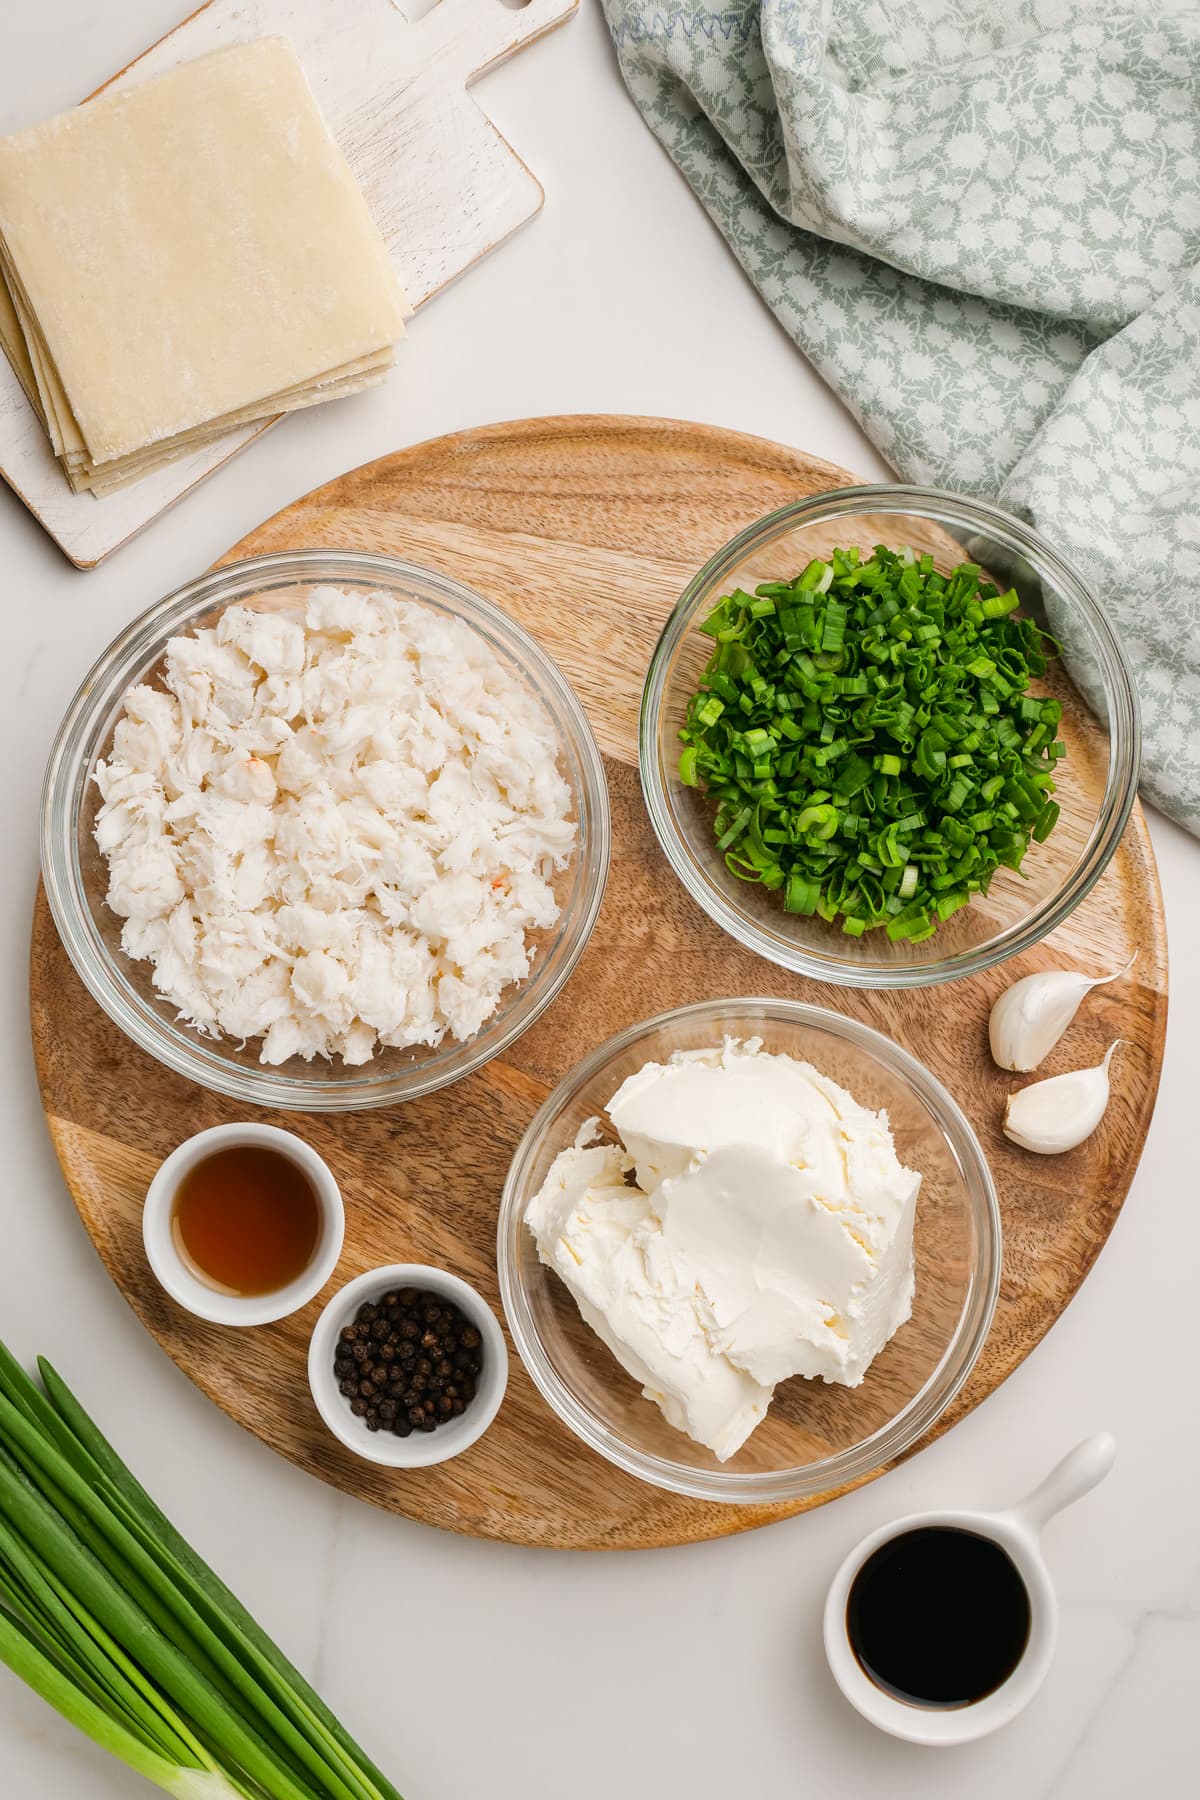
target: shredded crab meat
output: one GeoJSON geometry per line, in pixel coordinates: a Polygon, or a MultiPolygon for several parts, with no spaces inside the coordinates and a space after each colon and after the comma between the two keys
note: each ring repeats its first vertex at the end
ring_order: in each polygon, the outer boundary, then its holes
{"type": "Polygon", "coordinates": [[[109,867],[108,905],[123,919],[122,946],[131,958],[152,962],[154,985],[190,1024],[211,1035],[259,1041],[264,1064],[322,1055],[362,1065],[382,1047],[430,1046],[474,1036],[531,968],[530,932],[553,926],[560,913],[553,880],[572,861],[578,833],[550,719],[536,698],[468,624],[390,595],[323,587],[313,589],[303,609],[265,611],[234,604],[214,627],[169,640],[163,685],[131,688],[108,755],[94,771],[102,799],[94,834],[109,867]]]}

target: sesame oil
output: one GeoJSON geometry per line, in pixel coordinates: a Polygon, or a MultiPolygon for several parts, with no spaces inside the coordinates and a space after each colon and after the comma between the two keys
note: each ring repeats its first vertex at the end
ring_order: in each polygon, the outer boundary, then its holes
{"type": "Polygon", "coordinates": [[[172,1235],[177,1250],[199,1279],[227,1294],[248,1297],[280,1291],[298,1278],[311,1263],[320,1237],[321,1218],[318,1197],[307,1175],[293,1159],[260,1143],[224,1147],[191,1167],[179,1185],[172,1217],[172,1235]]]}

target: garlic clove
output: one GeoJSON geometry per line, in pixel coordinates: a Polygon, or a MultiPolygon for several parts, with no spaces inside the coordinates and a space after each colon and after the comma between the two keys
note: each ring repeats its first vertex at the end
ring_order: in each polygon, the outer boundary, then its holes
{"type": "Polygon", "coordinates": [[[1000,1067],[1019,1072],[1029,1072],[1037,1068],[1062,1037],[1073,1019],[1084,996],[1093,988],[1120,979],[1133,965],[1137,952],[1122,969],[1094,979],[1073,971],[1061,970],[1038,971],[1017,981],[997,998],[989,1017],[989,1039],[993,1058],[1000,1067]]]}
{"type": "Polygon", "coordinates": [[[1073,1071],[1045,1079],[1008,1096],[1003,1130],[1008,1139],[1037,1154],[1059,1154],[1076,1147],[1094,1132],[1103,1117],[1110,1098],[1109,1064],[1121,1040],[1115,1041],[1101,1062],[1093,1068],[1073,1071]]]}

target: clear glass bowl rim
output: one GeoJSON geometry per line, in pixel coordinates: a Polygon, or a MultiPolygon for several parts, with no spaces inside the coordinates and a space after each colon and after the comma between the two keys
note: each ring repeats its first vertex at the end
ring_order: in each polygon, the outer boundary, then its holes
{"type": "Polygon", "coordinates": [[[93,998],[126,1036],[170,1070],[224,1097],[259,1106],[308,1111],[361,1111],[419,1098],[466,1077],[498,1055],[527,1030],[561,992],[588,943],[603,900],[611,856],[611,815],[602,759],[587,715],[564,673],[534,638],[502,609],[451,576],[404,559],[367,552],[313,549],[270,553],[223,564],[176,589],[149,607],[119,632],[82,680],[60,723],[46,765],[40,804],[42,874],[50,910],[69,958],[93,998]],[[251,596],[257,583],[275,585],[339,579],[374,579],[429,590],[514,658],[539,697],[549,692],[569,722],[579,756],[582,793],[578,802],[595,824],[580,852],[589,860],[578,913],[568,926],[573,940],[556,973],[528,1008],[515,1001],[507,1030],[449,1073],[430,1062],[372,1080],[368,1063],[360,1074],[305,1080],[278,1076],[268,1067],[233,1065],[198,1038],[194,1044],[161,1028],[151,1013],[131,1001],[107,956],[96,947],[76,854],[77,806],[90,772],[81,763],[99,711],[112,709],[149,653],[203,609],[251,596]]]}
{"type": "Polygon", "coordinates": [[[655,835],[675,874],[700,907],[742,946],[793,972],[836,986],[889,989],[927,986],[980,974],[1031,948],[1065,921],[1103,874],[1122,836],[1136,797],[1141,751],[1140,707],[1129,667],[1108,617],[1073,566],[1030,525],[988,503],[917,485],[875,484],[830,490],[780,507],[751,524],[715,553],[690,581],[665,624],[648,666],[640,710],[639,767],[643,795],[655,835]],[[935,523],[988,533],[1045,572],[1090,625],[1111,712],[1108,768],[1104,796],[1084,854],[1067,882],[1024,919],[987,943],[929,963],[870,965],[826,958],[799,946],[785,948],[767,937],[710,882],[689,856],[673,825],[656,747],[669,667],[692,624],[702,595],[716,591],[750,553],[798,526],[826,522],[864,512],[923,516],[935,523]]]}
{"type": "Polygon", "coordinates": [[[1002,1226],[993,1178],[973,1128],[945,1086],[907,1051],[881,1033],[855,1019],[806,1002],[759,996],[703,1001],[661,1013],[613,1035],[576,1065],[539,1108],[516,1149],[504,1185],[497,1226],[497,1261],[501,1301],[517,1353],[537,1388],[559,1418],[585,1443],[626,1472],[666,1491],[707,1502],[763,1505],[811,1499],[873,1476],[914,1446],[953,1401],[974,1367],[989,1332],[999,1295],[1002,1265],[1002,1226]],[[949,1345],[921,1389],[893,1419],[855,1446],[797,1469],[756,1472],[698,1469],[635,1449],[611,1432],[572,1396],[542,1345],[517,1269],[524,1223],[521,1204],[527,1168],[549,1123],[608,1060],[662,1027],[754,1010],[775,1020],[824,1030],[871,1054],[914,1089],[937,1120],[962,1175],[980,1246],[961,1315],[949,1345]]]}

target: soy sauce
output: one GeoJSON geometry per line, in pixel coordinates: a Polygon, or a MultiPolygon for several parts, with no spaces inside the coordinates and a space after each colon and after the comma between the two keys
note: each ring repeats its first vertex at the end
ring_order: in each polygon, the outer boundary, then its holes
{"type": "Polygon", "coordinates": [[[1011,1675],[1026,1650],[1031,1620],[1028,1592],[1018,1569],[1000,1545],[988,1537],[957,1528],[923,1527],[902,1534],[881,1545],[858,1570],[847,1599],[846,1625],[850,1643],[863,1670],[880,1689],[909,1704],[932,1709],[962,1708],[985,1698],[1011,1675]]]}

